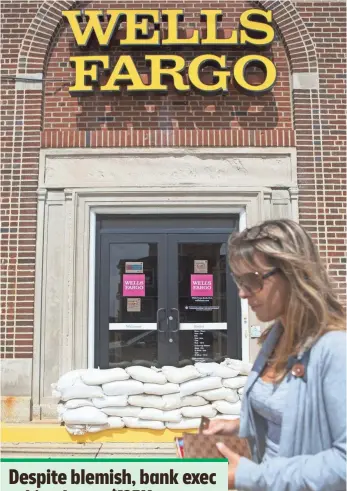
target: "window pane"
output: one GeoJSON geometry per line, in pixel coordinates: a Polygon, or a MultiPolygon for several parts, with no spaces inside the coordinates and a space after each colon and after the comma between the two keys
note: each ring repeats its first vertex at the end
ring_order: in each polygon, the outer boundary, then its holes
{"type": "Polygon", "coordinates": [[[154,362],[157,358],[157,335],[156,314],[158,306],[158,259],[157,243],[128,243],[124,244],[110,244],[110,294],[109,303],[110,307],[109,316],[109,358],[111,367],[116,363],[123,361],[149,360],[154,362]]]}

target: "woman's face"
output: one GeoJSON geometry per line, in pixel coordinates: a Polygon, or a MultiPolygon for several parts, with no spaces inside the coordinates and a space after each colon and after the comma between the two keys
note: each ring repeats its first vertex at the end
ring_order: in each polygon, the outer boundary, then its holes
{"type": "MultiPolygon", "coordinates": [[[[288,281],[281,272],[277,271],[274,274],[263,280],[263,286],[261,290],[257,292],[251,291],[245,287],[239,286],[239,294],[240,298],[248,300],[248,304],[255,313],[258,319],[263,322],[269,322],[280,318],[284,324],[283,319],[285,313],[286,307],[289,296],[289,285],[288,281]]],[[[241,262],[233,268],[233,272],[236,282],[239,277],[242,283],[242,275],[249,273],[258,272],[260,276],[275,269],[268,264],[264,255],[260,253],[255,253],[254,258],[255,267],[252,267],[246,263],[241,262]]]]}

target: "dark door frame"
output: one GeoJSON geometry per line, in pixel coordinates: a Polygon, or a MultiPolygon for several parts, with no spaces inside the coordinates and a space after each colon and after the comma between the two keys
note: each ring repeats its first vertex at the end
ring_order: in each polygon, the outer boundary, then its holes
{"type": "MultiPolygon", "coordinates": [[[[178,307],[178,260],[177,247],[179,243],[226,242],[232,228],[213,228],[213,216],[194,218],[185,221],[186,228],[182,227],[182,219],[170,220],[170,226],[165,217],[158,217],[153,220],[153,227],[143,227],[143,219],[134,219],[130,215],[127,222],[123,222],[119,227],[101,228],[101,218],[96,220],[95,306],[94,367],[109,368],[109,329],[105,329],[109,324],[109,312],[110,244],[115,243],[138,242],[158,242],[158,309],[165,309],[160,313],[165,314],[167,320],[170,315],[177,321],[169,301],[178,307]],[[205,223],[207,228],[198,228],[205,223]],[[167,282],[167,277],[172,280],[167,282]]],[[[227,295],[232,301],[232,307],[227,309],[227,353],[229,357],[241,359],[242,353],[241,305],[237,293],[237,289],[227,265],[227,295]]],[[[158,362],[167,365],[174,364],[178,359],[178,341],[179,331],[174,332],[173,324],[162,322],[157,332],[158,336],[158,362]]],[[[235,224],[238,217],[228,216],[223,219],[235,224]]],[[[151,221],[153,217],[145,217],[151,221]]]]}

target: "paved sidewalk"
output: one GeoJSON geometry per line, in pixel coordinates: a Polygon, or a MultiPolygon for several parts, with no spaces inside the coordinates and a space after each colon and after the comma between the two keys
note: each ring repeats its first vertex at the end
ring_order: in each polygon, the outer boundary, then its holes
{"type": "Polygon", "coordinates": [[[70,458],[74,457],[81,458],[145,458],[169,458],[176,457],[175,448],[174,443],[1,443],[0,448],[2,458],[70,458]]]}

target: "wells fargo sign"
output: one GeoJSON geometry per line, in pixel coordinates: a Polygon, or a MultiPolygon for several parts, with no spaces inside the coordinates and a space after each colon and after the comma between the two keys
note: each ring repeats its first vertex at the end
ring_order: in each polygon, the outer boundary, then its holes
{"type": "MultiPolygon", "coordinates": [[[[237,86],[251,94],[260,94],[271,90],[276,80],[276,67],[270,59],[260,54],[252,54],[241,56],[234,64],[231,71],[227,66],[226,55],[204,54],[197,56],[187,65],[183,56],[173,54],[147,54],[143,57],[149,65],[150,72],[149,83],[145,83],[131,55],[120,55],[112,67],[110,63],[110,57],[106,54],[84,55],[70,57],[70,61],[75,68],[75,84],[69,88],[71,94],[92,93],[96,84],[104,92],[118,92],[124,83],[128,92],[164,92],[168,90],[167,79],[171,79],[176,90],[183,93],[195,88],[206,94],[213,94],[221,92],[228,92],[231,77],[237,86]],[[260,85],[253,85],[247,81],[246,69],[252,65],[260,66],[264,74],[264,79],[260,85]],[[202,69],[207,66],[213,67],[213,78],[210,84],[205,82],[202,76],[202,69]],[[99,80],[100,68],[107,74],[107,81],[102,85],[99,80]]],[[[180,24],[184,19],[182,9],[158,10],[111,10],[83,10],[86,21],[85,29],[81,28],[82,14],[81,10],[62,11],[63,16],[68,20],[78,47],[86,47],[93,35],[101,48],[107,48],[123,22],[125,22],[125,36],[118,41],[122,47],[163,47],[163,53],[167,46],[185,46],[189,47],[206,46],[245,47],[251,45],[258,48],[270,45],[274,38],[274,30],[272,26],[272,12],[255,9],[249,9],[242,13],[239,20],[239,28],[233,30],[229,38],[217,38],[217,25],[222,16],[222,10],[202,9],[199,13],[206,26],[203,34],[196,28],[188,38],[180,38],[178,33],[180,24]],[[165,20],[165,36],[160,28],[165,20]]]]}

